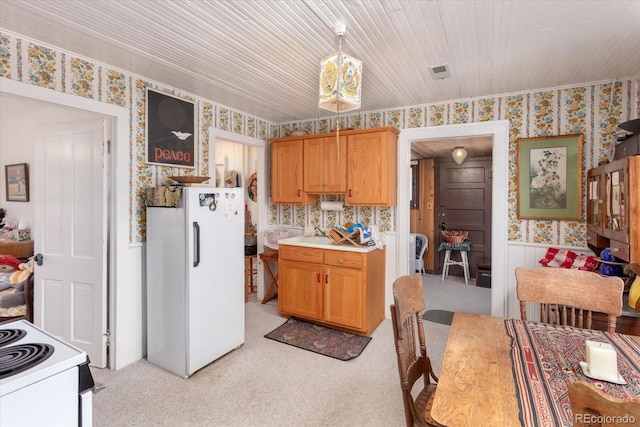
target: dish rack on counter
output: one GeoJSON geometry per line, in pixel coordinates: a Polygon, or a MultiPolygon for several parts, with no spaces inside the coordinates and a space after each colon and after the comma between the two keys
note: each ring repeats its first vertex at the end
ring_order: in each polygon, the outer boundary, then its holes
{"type": "Polygon", "coordinates": [[[349,242],[356,246],[360,247],[362,245],[357,241],[359,234],[359,230],[355,230],[350,233],[344,230],[337,228],[332,228],[329,233],[329,237],[333,240],[333,244],[337,245],[343,242],[349,242]]]}

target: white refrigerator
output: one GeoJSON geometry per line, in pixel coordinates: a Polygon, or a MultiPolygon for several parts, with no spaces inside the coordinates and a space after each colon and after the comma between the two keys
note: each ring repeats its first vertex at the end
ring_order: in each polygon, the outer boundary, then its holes
{"type": "Polygon", "coordinates": [[[244,296],[244,200],[242,188],[184,187],[179,207],[147,207],[146,279],[147,287],[147,360],[154,364],[184,378],[244,343],[245,335],[244,296]]]}

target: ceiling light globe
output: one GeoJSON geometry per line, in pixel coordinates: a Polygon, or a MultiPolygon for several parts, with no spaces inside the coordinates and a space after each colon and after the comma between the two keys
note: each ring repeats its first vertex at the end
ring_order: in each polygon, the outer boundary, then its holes
{"type": "Polygon", "coordinates": [[[465,159],[467,155],[467,151],[462,147],[456,147],[453,151],[452,153],[452,157],[454,160],[458,165],[462,164],[465,159]]]}

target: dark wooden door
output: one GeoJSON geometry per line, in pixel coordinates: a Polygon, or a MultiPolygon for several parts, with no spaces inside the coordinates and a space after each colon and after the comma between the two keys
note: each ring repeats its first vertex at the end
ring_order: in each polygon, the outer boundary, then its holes
{"type": "MultiPolygon", "coordinates": [[[[444,241],[439,231],[443,227],[452,230],[469,230],[469,239],[472,244],[469,255],[470,271],[471,277],[475,277],[477,264],[491,265],[491,248],[492,168],[492,161],[490,157],[466,159],[461,166],[452,161],[443,159],[436,159],[436,172],[437,180],[435,201],[437,206],[436,213],[436,248],[444,241]]],[[[436,270],[441,273],[444,260],[444,252],[436,252],[436,270]]],[[[462,267],[451,266],[448,274],[464,277],[462,267]]],[[[459,254],[455,253],[454,258],[458,259],[459,254]]]]}

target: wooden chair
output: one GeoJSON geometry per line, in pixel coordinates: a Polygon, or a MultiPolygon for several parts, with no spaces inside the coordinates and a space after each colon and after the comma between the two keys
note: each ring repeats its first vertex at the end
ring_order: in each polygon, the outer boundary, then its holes
{"type": "Polygon", "coordinates": [[[430,416],[430,411],[436,386],[431,380],[438,381],[437,377],[433,372],[430,360],[427,355],[423,325],[422,312],[425,308],[422,278],[421,274],[416,274],[412,276],[402,276],[393,283],[393,291],[394,303],[390,307],[400,380],[407,426],[439,426],[430,416]],[[414,400],[411,390],[421,377],[423,381],[423,388],[414,400]]]}
{"type": "Polygon", "coordinates": [[[623,426],[638,425],[634,423],[640,421],[640,399],[619,399],[607,396],[598,389],[593,384],[583,381],[578,381],[571,384],[569,388],[569,396],[570,404],[573,416],[573,426],[623,426]],[[602,419],[603,423],[597,422],[599,415],[602,419]]]}
{"type": "Polygon", "coordinates": [[[540,320],[545,323],[589,329],[592,329],[592,312],[598,312],[607,314],[607,331],[615,332],[617,318],[622,312],[622,298],[624,283],[619,277],[604,277],[592,272],[570,269],[543,267],[532,269],[518,267],[515,272],[517,283],[517,294],[520,305],[521,319],[527,321],[526,302],[536,302],[541,304],[540,320]]]}

